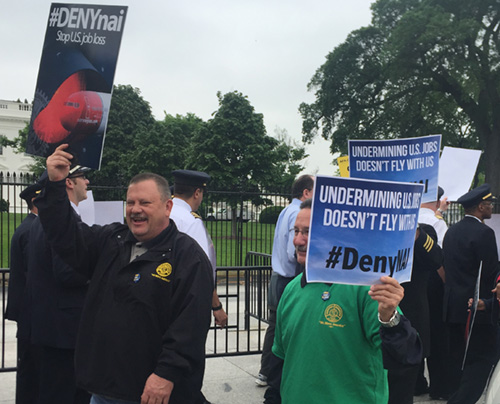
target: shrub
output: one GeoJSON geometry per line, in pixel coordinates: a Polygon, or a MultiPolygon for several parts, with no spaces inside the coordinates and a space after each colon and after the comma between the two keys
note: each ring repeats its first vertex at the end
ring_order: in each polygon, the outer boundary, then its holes
{"type": "Polygon", "coordinates": [[[272,206],[262,210],[259,217],[259,222],[262,224],[276,224],[279,215],[284,208],[283,206],[272,206]]]}
{"type": "Polygon", "coordinates": [[[9,210],[9,202],[3,199],[1,199],[0,202],[0,212],[8,212],[9,210]]]}

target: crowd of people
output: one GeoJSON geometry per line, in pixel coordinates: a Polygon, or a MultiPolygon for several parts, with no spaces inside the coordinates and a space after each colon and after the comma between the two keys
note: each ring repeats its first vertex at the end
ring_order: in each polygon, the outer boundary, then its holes
{"type": "MultiPolygon", "coordinates": [[[[129,183],[126,199],[126,224],[86,226],[78,214],[78,203],[85,199],[88,182],[84,168],[72,164],[73,157],[63,144],[47,159],[47,170],[39,181],[20,193],[32,211],[14,233],[11,243],[11,270],[6,317],[18,323],[18,361],[16,403],[168,404],[209,404],[202,392],[205,363],[205,343],[212,315],[217,326],[226,327],[228,317],[214,287],[216,263],[212,241],[197,211],[211,176],[192,170],[174,171],[174,199],[166,179],[150,172],[136,175],[129,183]]],[[[492,215],[494,199],[487,183],[458,198],[466,216],[448,229],[442,215],[449,205],[440,189],[435,202],[422,204],[415,238],[412,280],[401,285],[392,277],[382,276],[375,286],[359,286],[308,282],[305,267],[315,178],[304,174],[293,183],[291,204],[280,213],[275,230],[269,300],[270,313],[257,384],[266,387],[265,404],[292,403],[411,404],[414,396],[429,393],[430,398],[454,404],[476,404],[499,357],[497,351],[499,272],[495,232],[483,222],[492,215]]]]}

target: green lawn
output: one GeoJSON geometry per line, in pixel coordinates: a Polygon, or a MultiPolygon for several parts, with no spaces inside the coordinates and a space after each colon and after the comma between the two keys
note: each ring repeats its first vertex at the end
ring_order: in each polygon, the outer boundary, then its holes
{"type": "Polygon", "coordinates": [[[1,241],[0,260],[2,268],[9,268],[9,257],[10,241],[13,234],[15,230],[26,216],[26,214],[22,214],[18,213],[14,214],[12,213],[0,212],[0,227],[1,241]]]}
{"type": "Polygon", "coordinates": [[[271,254],[272,248],[275,224],[262,224],[254,222],[239,223],[237,237],[231,236],[231,221],[217,221],[215,222],[206,222],[207,228],[212,238],[216,250],[217,266],[233,266],[244,265],[244,260],[247,252],[250,251],[271,254]]]}

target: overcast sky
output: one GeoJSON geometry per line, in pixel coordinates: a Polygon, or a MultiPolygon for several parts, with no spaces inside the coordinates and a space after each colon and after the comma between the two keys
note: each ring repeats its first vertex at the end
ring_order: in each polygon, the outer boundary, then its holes
{"type": "MultiPolygon", "coordinates": [[[[129,84],[140,89],[145,100],[149,102],[157,119],[162,119],[165,112],[171,115],[193,113],[207,121],[218,107],[217,92],[238,91],[246,95],[257,112],[263,114],[268,134],[273,136],[276,128],[285,129],[293,140],[301,141],[301,118],[298,112],[300,102],[314,102],[314,94],[307,92],[307,85],[316,70],[323,64],[328,53],[345,40],[350,32],[370,23],[370,0],[156,0],[109,0],[105,1],[93,0],[89,4],[129,5],[114,84],[129,84]]],[[[0,100],[33,99],[44,36],[51,2],[47,0],[3,0],[0,18],[0,100]]],[[[314,145],[307,147],[310,156],[306,162],[306,172],[329,175],[334,172],[329,151],[329,143],[318,138],[314,145]]]]}

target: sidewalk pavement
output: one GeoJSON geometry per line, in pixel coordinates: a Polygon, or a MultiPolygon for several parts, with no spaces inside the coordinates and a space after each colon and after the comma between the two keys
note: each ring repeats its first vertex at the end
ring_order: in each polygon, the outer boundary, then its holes
{"type": "MultiPolygon", "coordinates": [[[[254,383],[259,370],[260,360],[260,355],[248,355],[246,356],[234,356],[219,358],[211,358],[207,359],[207,363],[203,391],[207,399],[213,404],[259,404],[263,402],[263,396],[266,388],[259,387],[254,383]]],[[[15,404],[15,372],[0,373],[0,404],[15,404]]],[[[419,397],[415,397],[414,402],[421,404],[442,404],[446,402],[442,401],[437,401],[431,400],[427,394],[419,397]]],[[[479,403],[484,403],[484,398],[478,402],[479,403]]]]}

